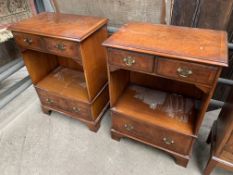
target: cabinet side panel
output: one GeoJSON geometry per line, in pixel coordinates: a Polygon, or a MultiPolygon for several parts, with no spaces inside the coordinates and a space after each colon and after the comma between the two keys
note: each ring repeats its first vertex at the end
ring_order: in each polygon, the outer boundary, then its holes
{"type": "Polygon", "coordinates": [[[58,62],[56,56],[44,53],[34,51],[30,50],[27,50],[22,53],[24,61],[25,64],[31,78],[34,85],[41,80],[50,72],[55,68],[58,66],[58,62]]]}
{"type": "Polygon", "coordinates": [[[109,72],[109,86],[110,100],[110,104],[112,108],[114,104],[115,104],[122,93],[128,84],[129,82],[130,72],[125,70],[117,70],[113,72],[109,72]]]}
{"type": "Polygon", "coordinates": [[[203,93],[202,101],[202,105],[200,107],[196,122],[195,131],[196,136],[198,133],[204,118],[211,99],[213,95],[215,88],[217,84],[218,79],[220,75],[222,68],[219,67],[219,69],[217,75],[216,75],[214,83],[211,90],[208,92],[204,94],[203,93]]]}
{"type": "Polygon", "coordinates": [[[82,61],[86,80],[87,84],[89,99],[90,101],[94,98],[104,85],[107,81],[107,75],[106,56],[106,52],[103,46],[102,45],[103,41],[107,38],[107,33],[106,26],[104,26],[104,27],[95,32],[95,33],[88,38],[82,43],[81,42],[81,47],[82,61]]]}
{"type": "Polygon", "coordinates": [[[106,86],[102,92],[97,98],[96,101],[95,100],[92,106],[92,115],[94,120],[98,118],[101,113],[104,112],[105,108],[105,107],[109,102],[109,95],[108,86],[106,86]]]}

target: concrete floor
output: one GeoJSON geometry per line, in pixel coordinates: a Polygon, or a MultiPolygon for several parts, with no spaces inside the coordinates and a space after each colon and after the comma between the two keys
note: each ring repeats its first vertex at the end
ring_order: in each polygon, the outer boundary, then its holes
{"type": "Polygon", "coordinates": [[[21,80],[28,75],[28,73],[26,69],[26,67],[24,67],[22,68],[10,76],[6,79],[1,82],[0,83],[0,94],[4,92],[7,89],[13,85],[21,80]]]}
{"type": "MultiPolygon", "coordinates": [[[[111,124],[111,120],[108,112],[106,112],[102,121],[100,130],[96,133],[90,132],[86,126],[80,122],[62,115],[54,112],[51,116],[46,115],[41,112],[38,98],[33,87],[30,87],[0,111],[0,174],[3,175],[144,175],[201,175],[206,164],[209,154],[209,146],[204,143],[212,123],[217,116],[219,111],[210,112],[206,114],[206,118],[200,132],[200,136],[195,145],[192,158],[187,168],[183,168],[175,164],[173,160],[168,154],[153,148],[128,139],[123,139],[119,142],[112,140],[110,136],[109,131],[111,124]]],[[[217,168],[211,175],[228,175],[233,174],[217,168]]]]}

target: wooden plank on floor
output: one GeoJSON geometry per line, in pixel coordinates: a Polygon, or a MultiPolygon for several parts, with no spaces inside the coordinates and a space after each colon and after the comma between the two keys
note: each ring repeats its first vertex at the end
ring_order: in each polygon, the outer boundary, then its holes
{"type": "Polygon", "coordinates": [[[172,13],[171,24],[174,25],[183,26],[192,27],[194,24],[196,13],[197,9],[199,5],[199,0],[174,0],[173,8],[172,13]]]}
{"type": "Polygon", "coordinates": [[[195,26],[202,28],[214,29],[225,30],[227,29],[232,12],[233,8],[233,0],[201,0],[199,10],[198,10],[196,19],[195,24],[196,22],[195,26]]]}

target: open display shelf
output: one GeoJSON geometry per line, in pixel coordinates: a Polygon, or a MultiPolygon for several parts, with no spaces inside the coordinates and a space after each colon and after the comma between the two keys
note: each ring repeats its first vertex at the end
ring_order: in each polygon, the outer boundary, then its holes
{"type": "Polygon", "coordinates": [[[182,134],[190,135],[190,136],[194,135],[194,122],[196,113],[195,104],[195,99],[185,97],[179,94],[171,93],[152,89],[137,85],[132,84],[127,87],[119,98],[116,103],[112,108],[112,111],[128,116],[137,120],[143,121],[151,124],[172,130],[182,134]]]}
{"type": "Polygon", "coordinates": [[[77,100],[88,103],[88,95],[86,83],[84,75],[84,73],[80,71],[60,66],[59,66],[44,78],[36,84],[36,87],[42,90],[44,90],[69,99],[77,100]]]}

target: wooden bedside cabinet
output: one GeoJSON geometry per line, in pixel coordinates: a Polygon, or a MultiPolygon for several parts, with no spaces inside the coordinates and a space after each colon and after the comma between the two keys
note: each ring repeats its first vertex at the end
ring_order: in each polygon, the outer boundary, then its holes
{"type": "Polygon", "coordinates": [[[190,158],[192,148],[205,114],[207,108],[223,66],[227,66],[228,62],[227,43],[227,36],[225,32],[209,30],[151,24],[145,23],[129,23],[124,26],[102,44],[107,48],[108,58],[108,68],[112,122],[111,134],[113,139],[119,140],[123,137],[127,137],[163,150],[171,154],[175,157],[177,164],[186,167],[190,158]]]}
{"type": "Polygon", "coordinates": [[[97,131],[100,125],[100,120],[102,115],[109,103],[106,60],[106,53],[104,47],[100,44],[107,38],[108,34],[106,29],[107,19],[102,18],[54,13],[41,13],[39,15],[15,24],[10,27],[14,35],[15,40],[21,49],[24,61],[40,99],[42,106],[42,110],[46,113],[50,113],[50,111],[57,111],[64,114],[82,121],[93,131],[97,131]]]}
{"type": "Polygon", "coordinates": [[[233,92],[231,89],[231,92],[227,99],[225,104],[222,109],[218,117],[218,118],[214,123],[212,129],[208,138],[207,143],[211,143],[211,153],[209,161],[204,172],[204,175],[209,175],[215,167],[219,167],[233,172],[233,92]]]}

